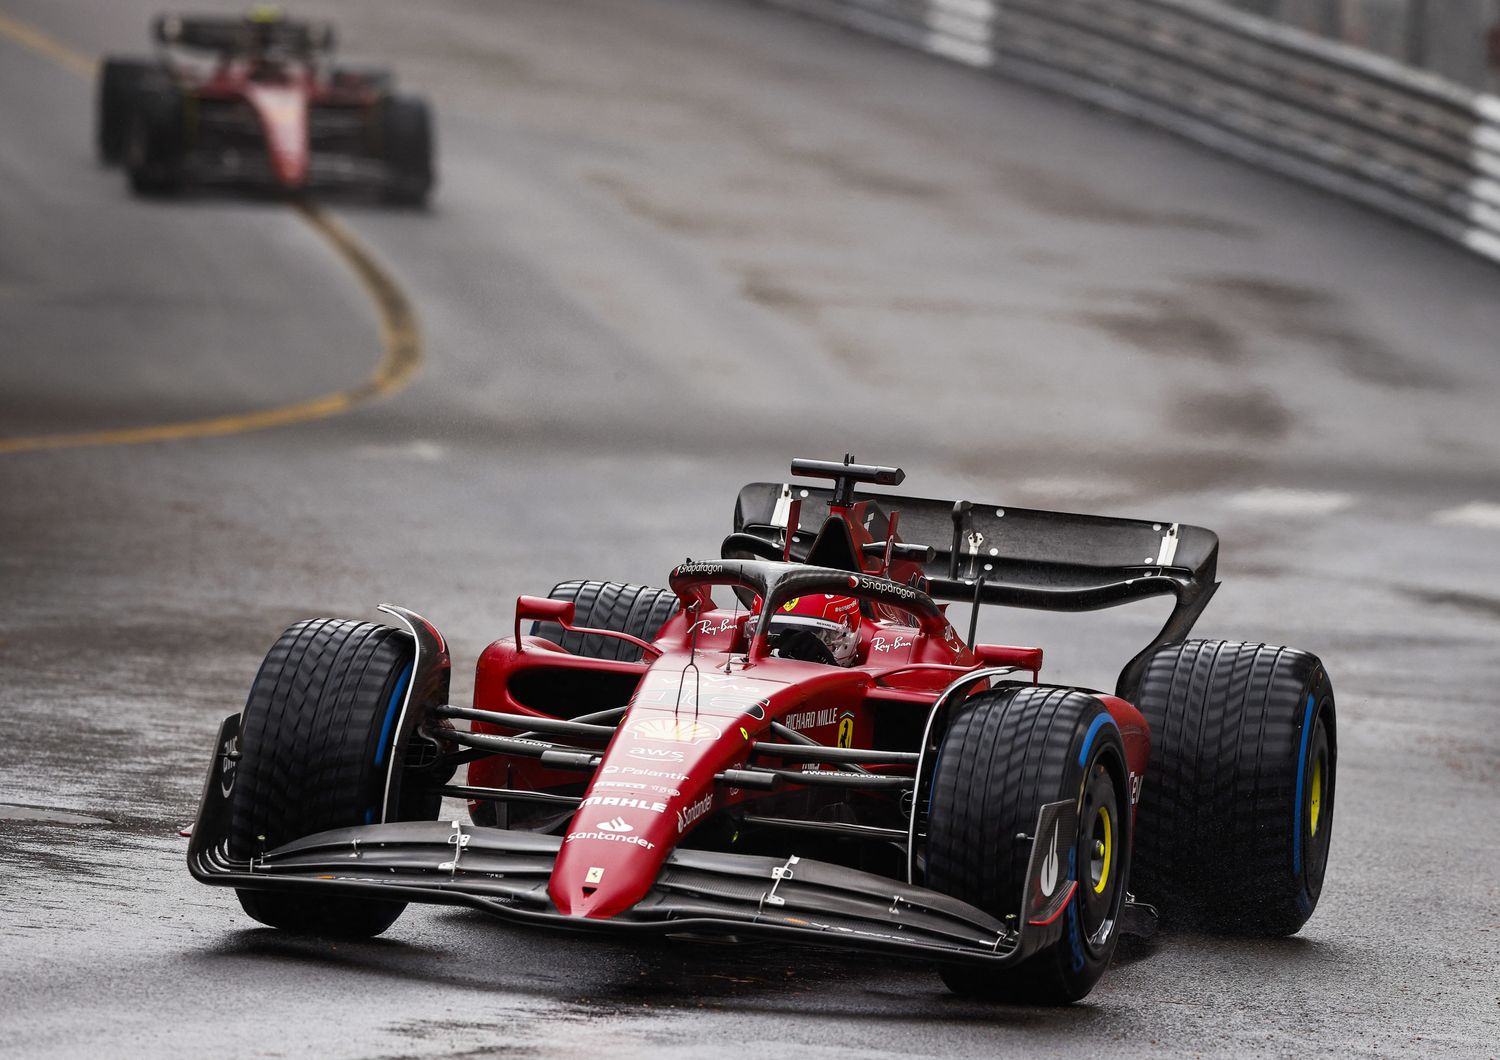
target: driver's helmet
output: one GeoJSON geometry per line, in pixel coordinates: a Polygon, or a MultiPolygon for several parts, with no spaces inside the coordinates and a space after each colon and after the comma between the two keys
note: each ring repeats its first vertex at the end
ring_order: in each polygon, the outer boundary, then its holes
{"type": "Polygon", "coordinates": [[[788,600],[780,605],[768,626],[769,649],[781,657],[848,667],[856,663],[859,640],[860,606],[854,597],[814,594],[788,600]]]}
{"type": "Polygon", "coordinates": [[[283,16],[281,9],[274,5],[258,5],[251,8],[245,16],[248,49],[252,57],[261,61],[269,61],[277,48],[282,32],[281,27],[283,16]]]}

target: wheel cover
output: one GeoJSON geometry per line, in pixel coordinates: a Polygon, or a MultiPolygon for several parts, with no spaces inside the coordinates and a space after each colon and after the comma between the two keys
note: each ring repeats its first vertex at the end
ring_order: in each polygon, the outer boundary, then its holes
{"type": "Polygon", "coordinates": [[[1100,805],[1097,810],[1092,830],[1090,866],[1090,875],[1094,894],[1103,895],[1109,883],[1114,855],[1113,822],[1108,806],[1100,805]]]}
{"type": "Polygon", "coordinates": [[[1320,754],[1314,762],[1313,773],[1309,794],[1309,836],[1316,836],[1319,829],[1322,808],[1325,762],[1325,757],[1320,754]]]}
{"type": "Polygon", "coordinates": [[[1080,795],[1080,813],[1075,855],[1078,868],[1079,890],[1076,897],[1084,935],[1088,945],[1096,954],[1104,951],[1114,932],[1123,895],[1120,871],[1114,862],[1123,855],[1123,837],[1116,837],[1116,826],[1120,819],[1120,799],[1113,776],[1100,755],[1090,761],[1080,795]]]}

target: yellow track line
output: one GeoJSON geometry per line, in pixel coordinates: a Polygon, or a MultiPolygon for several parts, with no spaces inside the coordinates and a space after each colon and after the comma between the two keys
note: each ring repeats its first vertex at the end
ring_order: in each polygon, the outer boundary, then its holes
{"type": "MultiPolygon", "coordinates": [[[[295,210],[355,274],[376,306],[381,326],[383,354],[371,377],[356,387],[303,401],[249,412],[188,421],[120,429],[0,439],[0,455],[52,449],[135,444],[227,435],[311,421],[340,414],[364,401],[396,392],[408,383],[422,365],[422,344],[414,311],[396,281],[344,225],[315,206],[298,203],[295,210]]],[[[97,63],[45,33],[0,13],[0,35],[52,60],[81,77],[94,77],[97,63]]]]}
{"type": "Polygon", "coordinates": [[[68,47],[53,37],[35,28],[0,13],[0,34],[25,47],[56,62],[81,77],[90,78],[94,76],[97,64],[94,60],[68,47]]]}

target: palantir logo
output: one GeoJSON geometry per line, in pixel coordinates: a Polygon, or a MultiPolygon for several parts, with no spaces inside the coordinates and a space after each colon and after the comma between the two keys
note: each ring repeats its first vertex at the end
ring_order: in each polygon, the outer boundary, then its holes
{"type": "Polygon", "coordinates": [[[596,825],[599,830],[616,833],[624,833],[634,831],[633,827],[621,817],[618,816],[610,821],[603,822],[596,825]]]}

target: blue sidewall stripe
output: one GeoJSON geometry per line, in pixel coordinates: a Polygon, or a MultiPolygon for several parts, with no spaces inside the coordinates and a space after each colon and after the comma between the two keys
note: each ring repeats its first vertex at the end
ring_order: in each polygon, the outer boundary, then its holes
{"type": "Polygon", "coordinates": [[[929,789],[926,808],[930,817],[932,801],[935,794],[936,778],[939,773],[943,754],[944,742],[940,739],[930,778],[929,789]]]}
{"type": "Polygon", "coordinates": [[[1098,732],[1106,723],[1112,725],[1116,724],[1112,716],[1106,712],[1095,718],[1088,730],[1077,762],[1081,767],[1086,764],[1091,748],[1092,743],[1098,732]]]}
{"type": "Polygon", "coordinates": [[[1315,707],[1315,699],[1313,694],[1308,694],[1301,738],[1297,770],[1296,793],[1294,812],[1294,838],[1293,851],[1294,873],[1300,876],[1302,869],[1302,845],[1303,801],[1306,765],[1310,741],[1311,722],[1315,707]]]}
{"type": "Polygon", "coordinates": [[[374,764],[379,767],[382,763],[390,740],[391,730],[404,695],[407,684],[411,676],[413,664],[409,662],[397,681],[389,700],[377,748],[374,764]]]}

